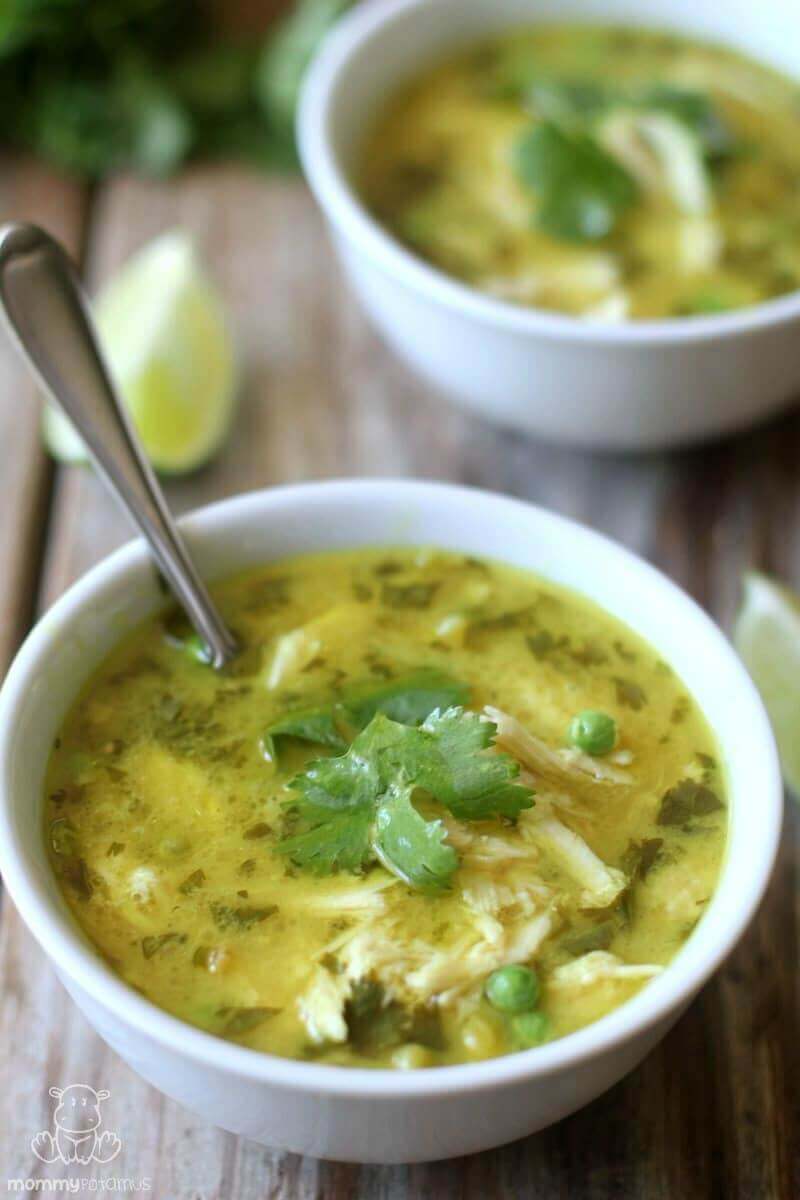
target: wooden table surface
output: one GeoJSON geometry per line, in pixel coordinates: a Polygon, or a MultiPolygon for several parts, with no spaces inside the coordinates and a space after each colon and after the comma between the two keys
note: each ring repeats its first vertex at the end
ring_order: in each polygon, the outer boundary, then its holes
{"type": "MultiPolygon", "coordinates": [[[[166,489],[180,511],[235,492],[291,481],[345,475],[402,475],[463,481],[530,499],[603,530],[662,567],[729,629],[744,568],[756,564],[800,586],[800,413],[755,433],[704,449],[659,456],[594,458],[506,434],[432,399],[369,330],[338,275],[317,211],[299,181],[264,177],[236,167],[198,167],[168,185],[120,178],[89,193],[32,163],[0,162],[0,217],[37,219],[67,241],[96,287],[143,241],[175,225],[190,229],[230,305],[247,369],[241,413],[228,447],[211,467],[166,489]]],[[[43,1166],[30,1151],[30,1137],[50,1120],[49,1086],[81,1081],[111,1091],[103,1112],[124,1143],[114,1167],[79,1168],[85,1178],[147,1178],[157,1200],[256,1200],[352,1200],[567,1198],[571,1200],[692,1200],[699,1198],[796,1200],[800,1195],[800,876],[800,808],[788,808],[778,867],[762,910],[743,943],[657,1050],[628,1078],[591,1106],[547,1131],[497,1151],[453,1162],[407,1167],[368,1167],[325,1163],[272,1152],[206,1125],[144,1084],[100,1041],[73,1006],[6,897],[0,934],[0,1179],[57,1180],[75,1176],[75,1168],[43,1166]]],[[[0,348],[0,679],[29,624],[90,566],[131,534],[88,470],[53,467],[40,449],[36,395],[3,335],[0,348]]]]}

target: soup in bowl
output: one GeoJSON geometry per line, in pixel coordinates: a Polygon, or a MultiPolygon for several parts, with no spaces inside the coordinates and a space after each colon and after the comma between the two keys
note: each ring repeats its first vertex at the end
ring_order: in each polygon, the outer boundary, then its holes
{"type": "Polygon", "coordinates": [[[3,867],[10,891],[76,1000],[104,1037],[150,1081],[215,1122],[263,1141],[329,1157],[387,1161],[449,1156],[511,1139],[560,1117],[610,1085],[649,1049],[740,935],[761,893],[774,855],[780,809],[779,775],[766,718],[744,670],[709,620],[655,571],[593,533],[523,504],[436,484],[344,483],[281,490],[225,502],[187,521],[187,534],[243,649],[223,672],[212,672],[194,635],[164,602],[141,546],[128,547],[90,574],[48,614],[26,644],[4,688],[0,713],[3,867]]]}
{"type": "Polygon", "coordinates": [[[797,82],[727,47],[662,31],[622,26],[526,26],[476,43],[407,84],[387,106],[368,137],[358,181],[364,202],[395,236],[424,259],[482,291],[507,301],[605,321],[692,317],[736,310],[796,291],[800,286],[800,225],[795,204],[800,182],[797,82]]]}
{"type": "Polygon", "coordinates": [[[796,103],[800,73],[800,14],[791,0],[767,0],[765,7],[692,5],[672,0],[598,0],[388,0],[387,4],[356,6],[326,41],[306,77],[297,127],[304,171],[331,227],[335,245],[357,295],[388,342],[441,392],[494,420],[551,438],[591,447],[644,449],[676,444],[742,428],[796,397],[800,377],[798,265],[796,103]]]}

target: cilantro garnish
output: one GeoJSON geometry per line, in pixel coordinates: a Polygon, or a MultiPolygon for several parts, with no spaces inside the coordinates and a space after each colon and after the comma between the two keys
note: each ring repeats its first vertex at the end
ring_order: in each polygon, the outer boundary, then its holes
{"type": "Polygon", "coordinates": [[[638,188],[632,176],[588,134],[567,132],[552,121],[545,121],[525,132],[515,145],[514,164],[519,179],[536,192],[538,199],[536,218],[540,227],[553,236],[572,241],[598,240],[609,234],[621,216],[637,198],[638,188]]]}
{"type": "Polygon", "coordinates": [[[339,869],[356,874],[373,856],[370,836],[373,813],[371,806],[333,811],[315,810],[312,805],[304,805],[299,809],[307,826],[304,831],[283,839],[279,846],[280,851],[285,854],[297,865],[319,875],[328,875],[339,869]]]}
{"type": "Polygon", "coordinates": [[[419,725],[432,711],[466,703],[469,698],[469,687],[441,671],[420,670],[412,674],[378,684],[372,682],[356,685],[343,692],[335,702],[291,712],[272,724],[267,731],[265,741],[273,750],[276,740],[287,736],[344,751],[349,743],[351,735],[363,730],[379,711],[403,725],[419,725]]]}
{"type": "Polygon", "coordinates": [[[397,875],[413,888],[420,891],[436,891],[452,876],[458,865],[458,856],[455,850],[444,841],[446,829],[440,820],[425,820],[411,803],[412,788],[406,785],[392,783],[376,810],[373,848],[380,861],[390,872],[397,875]]]}
{"type": "Polygon", "coordinates": [[[540,77],[528,82],[523,98],[543,120],[556,122],[560,127],[582,128],[586,131],[600,118],[614,108],[657,111],[670,115],[679,121],[697,137],[705,157],[713,161],[730,155],[736,148],[736,140],[711,96],[705,92],[665,82],[656,82],[650,85],[626,88],[592,79],[548,78],[540,77]]]}
{"type": "Polygon", "coordinates": [[[420,891],[445,888],[458,864],[457,854],[445,842],[442,822],[424,818],[411,802],[415,789],[423,792],[462,819],[513,818],[533,803],[530,790],[516,782],[519,765],[506,754],[483,754],[493,741],[497,726],[455,706],[431,714],[419,728],[398,723],[379,711],[342,756],[317,760],[290,782],[297,798],[290,803],[295,826],[278,848],[297,865],[325,875],[337,869],[356,871],[377,858],[389,870],[420,891]]]}
{"type": "Polygon", "coordinates": [[[529,82],[526,98],[543,119],[521,135],[514,149],[514,168],[520,181],[535,192],[538,199],[536,218],[541,229],[562,240],[593,241],[607,236],[640,193],[635,180],[622,164],[604,149],[594,132],[601,117],[615,108],[631,111],[655,111],[669,115],[691,132],[705,161],[715,163],[733,154],[737,148],[735,139],[711,98],[706,93],[663,83],[628,90],[590,80],[584,81],[541,79],[529,82]]]}

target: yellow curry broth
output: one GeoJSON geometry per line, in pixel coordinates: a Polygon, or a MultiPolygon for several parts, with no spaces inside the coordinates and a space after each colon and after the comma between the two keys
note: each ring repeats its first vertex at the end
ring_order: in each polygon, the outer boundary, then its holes
{"type": "Polygon", "coordinates": [[[797,137],[800,85],[729,49],[645,30],[567,26],[519,30],[471,48],[422,75],[391,102],[367,139],[358,181],[368,206],[408,247],[447,272],[504,300],[573,314],[612,320],[699,315],[746,306],[800,288],[800,227],[796,199],[800,182],[800,144],[797,137]],[[526,130],[551,117],[554,100],[537,100],[536,85],[615,89],[614,99],[599,107],[579,98],[579,113],[555,112],[556,123],[570,132],[587,132],[631,170],[640,194],[607,236],[585,241],[556,238],[537,226],[537,195],[520,180],[514,168],[515,145],[526,130]],[[648,123],[654,112],[663,126],[664,110],[641,99],[651,88],[678,88],[709,104],[732,141],[725,153],[694,164],[705,185],[705,199],[677,200],[663,166],[676,156],[663,147],[654,160],[648,123]]]}
{"type": "Polygon", "coordinates": [[[125,642],[94,676],[65,722],[48,767],[46,820],[53,865],[75,918],[120,976],[165,1010],[215,1034],[279,1055],[361,1065],[433,1065],[504,1053],[517,1048],[508,1020],[483,997],[486,968],[517,957],[536,921],[548,927],[528,961],[539,975],[549,1036],[560,1036],[606,1013],[639,989],[648,976],[624,977],[626,966],[667,964],[692,930],[714,888],[725,843],[725,810],[713,736],[680,681],[646,644],[594,605],[525,572],[444,552],[401,549],[307,557],[264,568],[218,585],[215,596],[245,646],[241,659],[219,674],[191,655],[175,615],[151,621],[125,642]],[[425,796],[414,798],[420,812],[441,817],[461,860],[447,892],[420,894],[376,863],[362,873],[314,876],[276,851],[287,821],[288,780],[331,749],[282,737],[274,751],[264,733],[277,719],[358,685],[384,684],[421,668],[436,668],[469,685],[471,710],[490,705],[514,717],[556,756],[552,764],[524,769],[536,788],[535,806],[516,821],[458,821],[425,796]],[[618,775],[624,781],[597,780],[562,751],[570,719],[585,708],[613,715],[620,735],[614,753],[588,766],[618,775]],[[356,977],[382,986],[376,1032],[345,1007],[356,977]],[[664,796],[684,780],[721,800],[699,815],[682,813],[683,792],[664,811],[664,796]],[[594,860],[588,874],[552,842],[552,830],[579,838],[594,860]],[[436,968],[441,983],[416,992],[409,981],[436,968]],[[452,970],[474,957],[475,974],[452,985],[452,970]],[[570,965],[587,977],[559,978],[570,965]],[[402,1035],[390,1025],[403,1007],[402,1035]]]}

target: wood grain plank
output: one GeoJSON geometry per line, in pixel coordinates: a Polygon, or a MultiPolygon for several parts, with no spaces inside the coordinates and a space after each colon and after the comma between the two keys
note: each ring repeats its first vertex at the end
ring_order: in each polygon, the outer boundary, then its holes
{"type": "MultiPolygon", "coordinates": [[[[592,458],[497,431],[432,399],[381,346],[344,290],[312,203],[299,185],[227,168],[198,168],[171,186],[119,180],[100,195],[88,257],[90,277],[98,283],[137,245],[176,223],[190,228],[229,302],[247,368],[240,418],[223,456],[198,475],[169,484],[170,499],[179,511],[234,492],[290,480],[358,473],[443,477],[500,489],[589,521],[664,567],[728,625],[736,607],[741,569],[754,562],[800,583],[800,420],[794,416],[750,437],[683,454],[640,458],[592,458]]],[[[778,871],[760,916],[739,949],[657,1051],[609,1094],[553,1129],[504,1149],[451,1163],[387,1168],[324,1163],[278,1154],[209,1128],[138,1081],[87,1029],[16,922],[8,936],[6,954],[13,971],[15,1046],[7,1071],[18,1082],[13,1107],[0,1095],[0,1162],[6,1145],[20,1172],[26,1169],[26,1141],[48,1114],[46,1086],[81,1069],[88,1082],[111,1089],[108,1113],[124,1137],[124,1174],[153,1179],[154,1194],[179,1200],[212,1197],[348,1200],[510,1200],[525,1196],[587,1200],[706,1198],[788,1200],[799,1194],[800,1072],[797,1043],[800,819],[790,812],[778,871]]],[[[77,470],[59,473],[42,598],[45,604],[129,532],[91,476],[77,470]]]]}
{"type": "MultiPolygon", "coordinates": [[[[36,390],[4,330],[0,339],[0,567],[0,680],[23,633],[29,614],[47,508],[50,469],[39,438],[39,403],[36,390]]],[[[31,161],[1,157],[0,162],[0,222],[25,219],[41,224],[60,237],[75,254],[80,252],[85,196],[80,186],[31,161]]]]}
{"type": "MultiPolygon", "coordinates": [[[[27,628],[32,613],[48,510],[51,468],[39,436],[40,402],[36,390],[4,330],[0,342],[0,582],[0,680],[27,628]]],[[[34,162],[5,156],[0,159],[0,221],[31,220],[44,226],[61,239],[77,257],[81,253],[87,198],[80,185],[34,162]]],[[[20,924],[9,901],[3,905],[0,933],[0,980],[2,984],[2,1007],[0,1011],[0,1090],[13,1097],[31,1086],[27,1073],[29,1048],[17,1041],[19,1006],[26,1000],[25,971],[36,966],[38,951],[26,936],[24,962],[18,960],[16,936],[20,924]]],[[[11,1145],[7,1156],[0,1153],[0,1163],[17,1164],[17,1147],[11,1145]]],[[[40,1029],[49,1025],[49,1009],[39,1008],[40,1029]]],[[[31,1158],[28,1145],[22,1146],[26,1163],[31,1158]]],[[[47,969],[45,979],[52,981],[52,973],[47,969]]]]}

